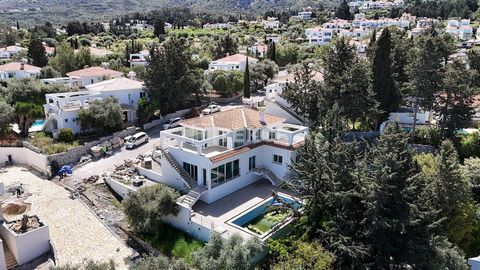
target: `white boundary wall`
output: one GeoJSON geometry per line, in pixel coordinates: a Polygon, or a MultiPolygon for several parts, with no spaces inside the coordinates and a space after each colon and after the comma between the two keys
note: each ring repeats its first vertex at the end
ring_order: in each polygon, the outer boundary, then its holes
{"type": "Polygon", "coordinates": [[[0,166],[4,165],[8,160],[10,154],[13,164],[24,164],[30,166],[39,171],[45,175],[49,175],[50,171],[49,167],[49,163],[46,156],[42,155],[24,147],[0,147],[0,166]]]}

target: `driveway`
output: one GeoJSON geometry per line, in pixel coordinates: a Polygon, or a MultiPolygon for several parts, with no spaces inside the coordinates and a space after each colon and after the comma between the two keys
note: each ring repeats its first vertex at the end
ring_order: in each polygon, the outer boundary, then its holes
{"type": "MultiPolygon", "coordinates": [[[[67,264],[76,264],[81,262],[85,259],[91,259],[95,261],[108,262],[111,258],[115,263],[118,269],[127,269],[128,265],[129,257],[133,255],[133,251],[107,229],[99,219],[78,199],[69,199],[70,192],[58,185],[52,182],[41,178],[21,167],[7,167],[6,172],[0,175],[6,188],[22,182],[25,192],[22,199],[27,203],[31,203],[30,215],[36,215],[49,226],[50,238],[55,248],[59,265],[63,266],[67,264]]],[[[9,195],[5,194],[3,200],[4,205],[14,198],[4,198],[9,195]]]]}
{"type": "Polygon", "coordinates": [[[93,175],[97,175],[101,174],[105,171],[112,171],[115,169],[115,165],[119,165],[123,163],[125,159],[135,159],[138,155],[153,151],[154,147],[160,144],[160,139],[159,137],[160,129],[154,129],[146,133],[149,135],[149,142],[142,145],[134,149],[126,149],[125,146],[119,151],[114,152],[112,156],[95,161],[93,161],[81,167],[74,170],[73,173],[72,178],[76,180],[80,180],[89,177],[93,175]]]}

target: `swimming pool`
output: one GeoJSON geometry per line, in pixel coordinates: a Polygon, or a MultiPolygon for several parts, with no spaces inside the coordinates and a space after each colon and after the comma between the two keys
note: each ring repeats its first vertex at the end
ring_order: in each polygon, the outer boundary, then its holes
{"type": "Polygon", "coordinates": [[[45,124],[45,120],[41,119],[37,120],[33,123],[31,127],[43,126],[45,124]]]}
{"type": "MultiPolygon", "coordinates": [[[[234,218],[230,223],[233,225],[240,227],[245,230],[247,230],[258,235],[265,235],[275,227],[281,224],[291,215],[291,211],[276,211],[278,210],[269,211],[267,210],[276,208],[270,208],[270,207],[283,204],[281,202],[276,200],[275,198],[271,197],[260,204],[234,218]]],[[[301,204],[290,197],[285,195],[279,195],[280,200],[290,205],[292,208],[297,209],[301,208],[301,204]]]]}

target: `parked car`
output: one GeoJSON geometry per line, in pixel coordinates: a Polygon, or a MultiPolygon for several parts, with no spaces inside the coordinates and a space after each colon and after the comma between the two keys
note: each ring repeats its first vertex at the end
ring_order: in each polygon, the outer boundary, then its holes
{"type": "Polygon", "coordinates": [[[140,145],[149,141],[149,139],[148,135],[144,132],[140,132],[135,134],[128,139],[125,144],[127,149],[132,149],[137,147],[140,145]]]}
{"type": "Polygon", "coordinates": [[[209,105],[206,109],[202,110],[202,114],[208,115],[209,114],[216,113],[214,112],[219,112],[220,110],[220,106],[215,104],[210,104],[212,105],[209,105]]]}
{"type": "Polygon", "coordinates": [[[173,118],[169,119],[163,127],[164,129],[168,129],[180,126],[180,124],[181,118],[173,118]]]}

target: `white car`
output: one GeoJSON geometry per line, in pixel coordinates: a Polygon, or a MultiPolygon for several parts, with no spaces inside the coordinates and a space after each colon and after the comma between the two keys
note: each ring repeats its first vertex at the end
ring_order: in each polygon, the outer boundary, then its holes
{"type": "Polygon", "coordinates": [[[133,135],[134,136],[129,136],[129,137],[125,144],[127,149],[131,149],[135,148],[144,143],[147,143],[149,139],[147,134],[144,132],[140,132],[133,135]]]}
{"type": "Polygon", "coordinates": [[[180,124],[181,118],[173,118],[169,119],[163,127],[165,130],[168,129],[180,126],[180,124]]]}
{"type": "Polygon", "coordinates": [[[220,110],[220,106],[215,104],[211,104],[213,105],[209,105],[206,109],[202,110],[202,114],[208,115],[209,114],[216,113],[214,112],[219,112],[220,110]]]}

